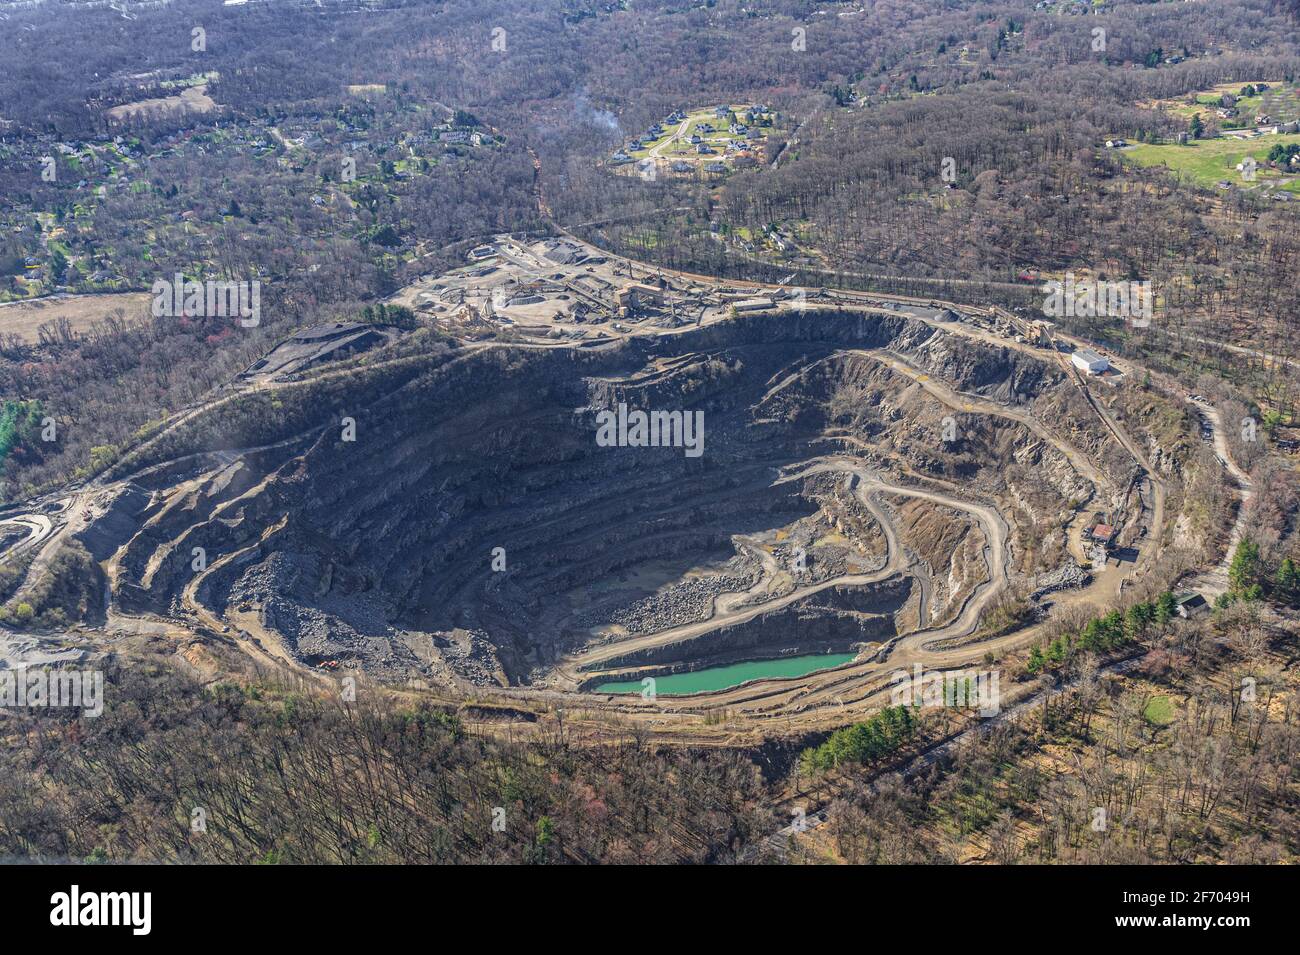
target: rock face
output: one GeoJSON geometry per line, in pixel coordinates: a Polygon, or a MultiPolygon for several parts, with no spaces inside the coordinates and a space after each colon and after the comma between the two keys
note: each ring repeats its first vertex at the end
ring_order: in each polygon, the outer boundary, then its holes
{"type": "Polygon", "coordinates": [[[896,635],[894,616],[910,597],[913,584],[911,578],[901,577],[865,587],[834,587],[776,611],[762,614],[741,623],[725,625],[703,636],[671,642],[604,660],[602,668],[636,667],[654,664],[679,664],[666,670],[717,666],[742,660],[808,653],[841,653],[855,650],[865,643],[884,642],[896,635]]]}
{"type": "MultiPolygon", "coordinates": [[[[814,580],[878,568],[885,561],[882,531],[860,501],[825,477],[777,481],[822,455],[852,455],[880,474],[958,483],[990,499],[1006,494],[1009,481],[1043,513],[1065,513],[1080,480],[1057,450],[1014,421],[972,422],[956,443],[942,441],[940,427],[952,410],[861,350],[887,348],[959,390],[1019,404],[1050,400],[1068,384],[1049,361],[948,336],[910,318],[810,312],[755,315],[678,334],[595,349],[492,346],[432,358],[378,397],[294,411],[313,425],[291,442],[244,437],[258,452],[230,454],[214,468],[210,455],[147,473],[127,503],[146,523],[123,547],[113,598],[126,609],[220,617],[232,610],[252,614],[304,661],[356,663],[383,675],[521,683],[543,677],[558,658],[594,640],[605,642],[710,619],[718,599],[778,579],[802,550],[814,580]],[[606,446],[598,440],[598,412],[618,408],[703,415],[703,453],[681,446],[606,446]],[[354,437],[339,425],[343,415],[354,420],[354,437]]],[[[629,655],[628,662],[722,660],[815,647],[841,650],[896,634],[896,616],[915,592],[911,576],[867,586],[837,586],[681,645],[629,655]]],[[[907,562],[923,558],[935,577],[953,575],[945,549],[977,530],[933,519],[908,523],[902,541],[907,562]]],[[[98,552],[118,548],[122,529],[106,528],[98,552]]]]}
{"type": "Polygon", "coordinates": [[[150,503],[150,495],[138,485],[128,484],[112,497],[104,514],[78,534],[77,538],[86,548],[94,560],[101,561],[109,557],[134,534],[140,523],[141,517],[150,503]]]}

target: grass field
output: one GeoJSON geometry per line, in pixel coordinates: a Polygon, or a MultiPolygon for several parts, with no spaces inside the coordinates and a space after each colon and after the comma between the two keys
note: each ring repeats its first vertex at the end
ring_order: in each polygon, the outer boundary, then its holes
{"type": "Polygon", "coordinates": [[[1149,723],[1156,726],[1164,726],[1170,724],[1175,718],[1175,707],[1168,697],[1163,695],[1153,696],[1143,711],[1143,718],[1149,723]]]}
{"type": "Polygon", "coordinates": [[[1220,138],[1192,141],[1185,145],[1173,144],[1138,144],[1121,152],[1125,160],[1144,166],[1164,165],[1175,173],[1199,186],[1213,189],[1219,181],[1224,180],[1245,188],[1257,187],[1261,183],[1273,182],[1292,192],[1300,194],[1300,179],[1293,175],[1283,175],[1265,164],[1267,154],[1274,145],[1300,143],[1300,134],[1262,136],[1251,140],[1220,138]],[[1245,181],[1235,167],[1247,156],[1253,156],[1258,164],[1255,183],[1245,181]]]}
{"type": "Polygon", "coordinates": [[[207,95],[207,83],[187,87],[179,94],[163,98],[147,99],[110,108],[105,113],[112,121],[119,121],[140,115],[156,115],[172,110],[180,110],[204,113],[214,110],[217,104],[207,95]]]}

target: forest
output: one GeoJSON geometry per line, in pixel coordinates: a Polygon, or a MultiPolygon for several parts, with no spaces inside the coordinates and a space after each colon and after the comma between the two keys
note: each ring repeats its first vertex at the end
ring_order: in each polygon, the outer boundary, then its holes
{"type": "Polygon", "coordinates": [[[658,749],[634,738],[620,744],[594,745],[556,712],[527,743],[470,731],[465,724],[477,714],[422,704],[403,708],[358,687],[356,701],[329,698],[264,676],[206,685],[162,660],[150,666],[113,669],[106,678],[114,702],[100,719],[57,721],[37,714],[11,730],[0,788],[0,855],[45,860],[275,864],[408,863],[731,863],[775,826],[758,768],[741,754],[658,749]]]}

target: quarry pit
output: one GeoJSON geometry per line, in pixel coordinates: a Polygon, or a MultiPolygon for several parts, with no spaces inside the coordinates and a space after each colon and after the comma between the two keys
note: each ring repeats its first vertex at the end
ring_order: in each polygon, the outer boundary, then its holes
{"type": "Polygon", "coordinates": [[[904,664],[959,665],[1022,642],[1056,603],[1111,594],[1158,555],[1164,488],[1135,445],[1097,405],[1057,348],[1018,339],[1004,316],[937,303],[810,290],[710,287],[695,277],[659,276],[565,239],[526,244],[511,239],[475,251],[471,267],[413,286],[398,301],[456,300],[456,311],[424,312],[445,332],[460,325],[453,347],[388,353],[395,332],[385,329],[364,369],[348,376],[314,368],[301,347],[281,379],[274,368],[179,422],[84,488],[43,502],[56,521],[35,512],[0,517],[9,547],[40,554],[75,541],[103,571],[105,617],[91,627],[174,627],[235,642],[281,665],[330,677],[351,671],[402,688],[579,705],[672,719],[720,708],[761,721],[813,716],[830,721],[876,702],[889,672],[904,664]],[[544,310],[575,281],[562,269],[600,269],[655,288],[655,296],[607,296],[600,307],[539,312],[531,332],[513,309],[544,310]],[[518,274],[505,292],[473,284],[484,261],[555,267],[539,300],[520,303],[518,274]],[[662,442],[630,439],[627,408],[699,425],[703,454],[693,455],[665,429],[662,442]],[[1098,561],[1087,531],[1099,513],[1127,534],[1139,561],[1098,561]],[[980,633],[988,609],[1015,603],[1022,623],[1008,632],[980,633]],[[654,698],[635,689],[688,673],[696,690],[654,698]],[[295,414],[249,429],[268,402],[295,402],[295,414]],[[622,408],[619,440],[600,440],[601,422],[622,408]],[[736,310],[735,294],[764,305],[736,310]],[[507,341],[489,332],[513,325],[507,341]]]}

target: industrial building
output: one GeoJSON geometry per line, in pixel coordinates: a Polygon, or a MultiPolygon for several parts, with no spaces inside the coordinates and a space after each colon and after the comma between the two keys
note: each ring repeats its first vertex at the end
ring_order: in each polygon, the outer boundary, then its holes
{"type": "Polygon", "coordinates": [[[1109,367],[1109,362],[1107,358],[1089,349],[1079,349],[1072,353],[1071,360],[1075,367],[1088,374],[1098,375],[1104,373],[1109,367]]]}

